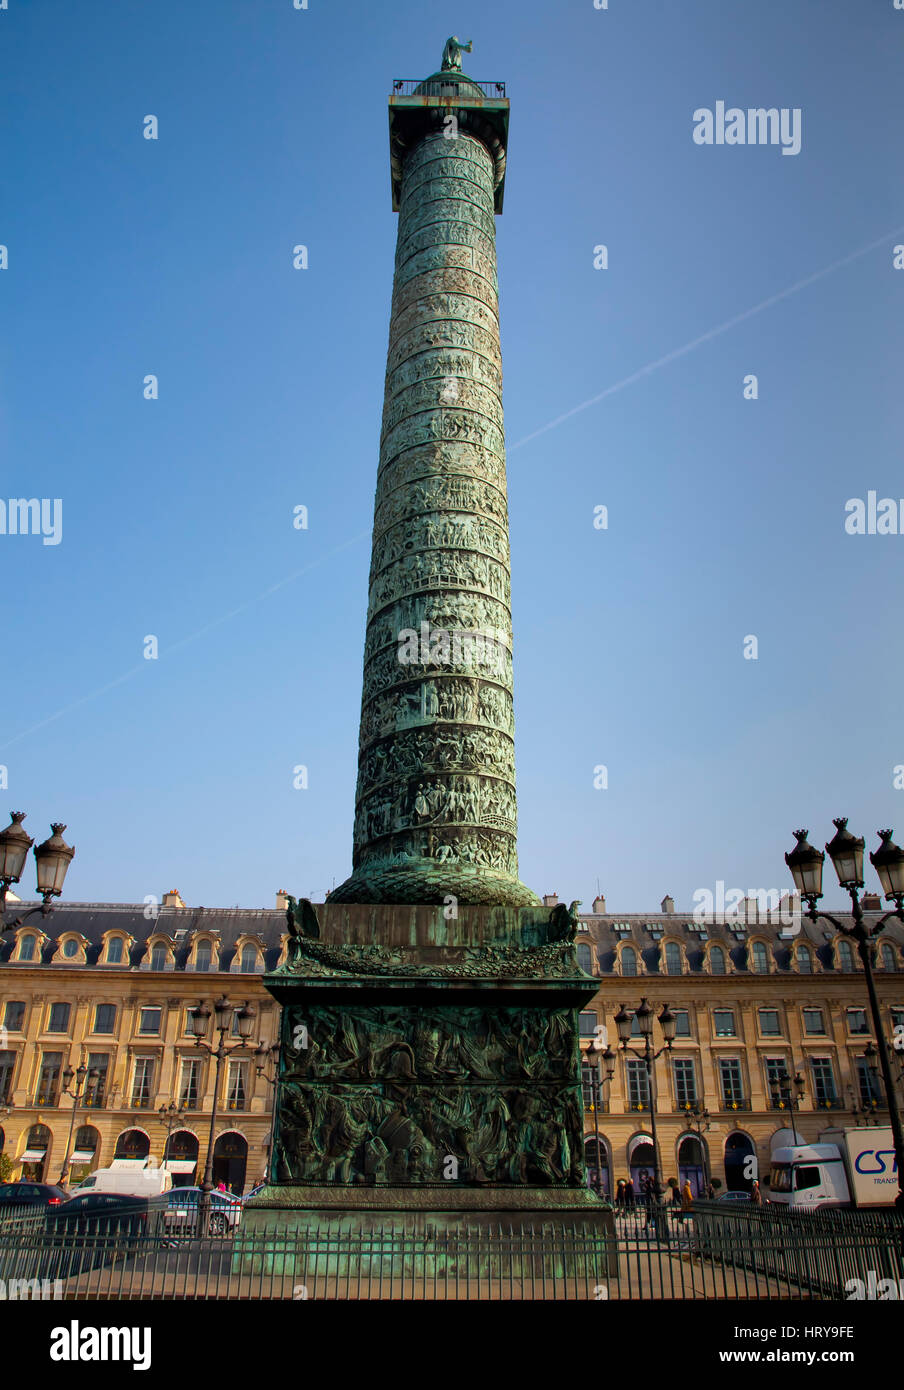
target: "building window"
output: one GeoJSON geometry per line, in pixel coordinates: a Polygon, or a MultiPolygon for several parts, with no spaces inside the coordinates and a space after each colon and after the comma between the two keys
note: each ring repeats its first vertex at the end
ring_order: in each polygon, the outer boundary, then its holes
{"type": "Polygon", "coordinates": [[[195,967],[196,971],[206,972],[211,970],[211,965],[212,953],[210,944],[206,942],[198,945],[195,956],[195,967]]]}
{"type": "Polygon", "coordinates": [[[229,1110],[245,1110],[247,1101],[247,1063],[242,1061],[235,1061],[229,1063],[229,1073],[227,1095],[227,1102],[229,1110]]]}
{"type": "Polygon", "coordinates": [[[762,941],[753,941],[751,948],[751,962],[752,970],[756,973],[769,974],[769,965],[767,948],[762,941]]]}
{"type": "Polygon", "coordinates": [[[848,941],[843,940],[838,943],[837,948],[839,967],[842,971],[854,971],[855,967],[853,949],[848,941]]]}
{"type": "Polygon", "coordinates": [[[762,1008],[758,1010],[759,1028],[761,1036],[768,1037],[782,1036],[782,1031],[779,1010],[762,1008]]]}
{"type": "Polygon", "coordinates": [[[896,1007],[891,1007],[889,1011],[893,1030],[904,1028],[904,1008],[896,1007]]]}
{"type": "Polygon", "coordinates": [[[4,1027],[9,1031],[15,1032],[22,1031],[25,1014],[25,1001],[8,1001],[5,1006],[4,1017],[4,1027]]]}
{"type": "Polygon", "coordinates": [[[188,1109],[197,1109],[200,1085],[200,1071],[201,1063],[200,1059],[193,1058],[183,1060],[182,1065],[180,1083],[180,1102],[188,1109]]]}
{"type": "Polygon", "coordinates": [[[679,1107],[683,1107],[687,1104],[691,1104],[697,1100],[696,1080],[694,1063],[692,1059],[675,1058],[673,1061],[676,1101],[679,1107]]]}
{"type": "Polygon", "coordinates": [[[858,1036],[869,1034],[869,1029],[866,1010],[862,1008],[850,1007],[847,1010],[847,1029],[849,1034],[858,1036]]]}
{"type": "Polygon", "coordinates": [[[153,1074],[154,1058],[144,1057],[136,1058],[133,1082],[131,1102],[133,1108],[148,1108],[151,1103],[151,1091],[153,1074]]]}
{"type": "Polygon", "coordinates": [[[730,1109],[741,1106],[744,1100],[743,1078],[740,1059],[734,1059],[718,1058],[718,1067],[724,1108],[730,1109]]]}
{"type": "Polygon", "coordinates": [[[26,934],[20,939],[18,957],[19,961],[31,961],[35,957],[36,937],[32,934],[26,934]]]}
{"type": "Polygon", "coordinates": [[[47,1032],[66,1034],[69,1030],[69,1026],[71,1010],[71,1005],[67,1002],[58,1002],[50,1005],[49,1018],[47,1028],[47,1032]]]}
{"type": "Polygon", "coordinates": [[[870,1110],[878,1108],[882,1103],[882,1098],[876,1071],[869,1064],[867,1059],[860,1057],[856,1059],[859,1099],[862,1106],[870,1110]]]}
{"type": "Polygon", "coordinates": [[[256,973],[258,965],[258,955],[257,948],[252,945],[247,945],[242,949],[241,956],[240,969],[241,973],[256,973]]]}
{"type": "Polygon", "coordinates": [[[79,948],[79,943],[77,938],[69,937],[64,942],[62,946],[62,954],[64,958],[70,959],[77,955],[79,948]]]}
{"type": "Polygon", "coordinates": [[[771,1108],[787,1108],[788,1102],[791,1097],[790,1080],[785,1060],[781,1058],[765,1058],[766,1086],[771,1108]]]}
{"type": "Polygon", "coordinates": [[[676,1037],[691,1037],[689,1011],[684,1009],[676,1009],[672,1011],[675,1018],[675,1029],[676,1037]]]}
{"type": "Polygon", "coordinates": [[[111,1034],[115,1032],[116,1010],[116,1005],[105,1003],[96,1006],[95,1011],[93,1033],[98,1034],[111,1034]]]}
{"type": "Polygon", "coordinates": [[[726,975],[726,960],[724,951],[720,946],[716,945],[710,948],[709,958],[710,972],[715,975],[726,975]]]}
{"type": "Polygon", "coordinates": [[[817,1007],[803,1008],[804,1033],[811,1036],[825,1034],[825,1024],[823,1010],[817,1007]]]}
{"type": "Polygon", "coordinates": [[[15,1051],[0,1051],[0,1103],[5,1104],[10,1103],[16,1056],[15,1051]]]}
{"type": "Polygon", "coordinates": [[[735,1027],[735,1019],[733,1010],[714,1010],[713,1018],[714,1022],[715,1036],[720,1037],[732,1037],[736,1036],[735,1027]]]}
{"type": "Polygon", "coordinates": [[[161,1008],[145,1007],[140,1010],[139,1034],[146,1035],[156,1035],[160,1033],[161,1008]]]}
{"type": "Polygon", "coordinates": [[[41,1068],[35,1100],[35,1105],[48,1106],[56,1105],[58,1097],[59,1081],[62,1064],[62,1052],[45,1052],[42,1057],[41,1068]]]}
{"type": "Polygon", "coordinates": [[[665,953],[666,973],[669,975],[681,975],[683,972],[682,954],[680,944],[670,941],[665,944],[665,953]]]}
{"type": "Polygon", "coordinates": [[[812,1058],[811,1063],[814,1085],[814,1097],[817,1108],[824,1109],[838,1108],[838,1099],[833,1069],[831,1060],[827,1058],[812,1058]]]}
{"type": "Polygon", "coordinates": [[[579,1033],[581,1037],[596,1037],[597,1016],[595,1012],[591,1011],[581,1011],[579,1015],[579,1033]]]}
{"type": "Polygon", "coordinates": [[[105,960],[110,964],[118,964],[122,962],[123,956],[123,942],[122,938],[117,936],[109,939],[107,944],[105,960]]]}
{"type": "Polygon", "coordinates": [[[577,944],[577,959],[579,967],[587,973],[592,973],[592,954],[590,946],[585,943],[577,944]]]}
{"type": "Polygon", "coordinates": [[[799,946],[796,953],[796,960],[797,968],[799,973],[813,973],[812,957],[809,948],[803,946],[799,946]]]}
{"type": "Polygon", "coordinates": [[[898,968],[894,948],[889,942],[882,942],[880,948],[880,960],[882,969],[888,971],[894,971],[898,968]]]}
{"type": "Polygon", "coordinates": [[[632,1110],[648,1110],[650,1106],[650,1096],[649,1079],[647,1074],[645,1062],[638,1058],[626,1058],[626,1067],[627,1090],[629,1105],[632,1110]]]}
{"type": "Polygon", "coordinates": [[[96,1108],[102,1108],[105,1100],[109,1062],[109,1054],[93,1054],[89,1053],[87,1063],[89,1074],[86,1079],[83,1105],[87,1107],[96,1108]],[[89,1073],[96,1070],[97,1076],[92,1078],[89,1073]]]}
{"type": "Polygon", "coordinates": [[[152,948],[151,955],[150,968],[154,971],[164,971],[167,961],[167,949],[162,945],[156,945],[152,948]]]}
{"type": "Polygon", "coordinates": [[[623,946],[620,954],[621,974],[624,976],[637,976],[638,970],[637,954],[635,950],[632,946],[623,946]]]}

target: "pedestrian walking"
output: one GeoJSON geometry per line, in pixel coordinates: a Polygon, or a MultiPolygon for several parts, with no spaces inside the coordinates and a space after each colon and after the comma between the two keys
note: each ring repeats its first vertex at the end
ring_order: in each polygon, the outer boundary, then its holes
{"type": "Polygon", "coordinates": [[[759,1183],[756,1179],[753,1182],[750,1198],[751,1202],[756,1205],[762,1205],[762,1196],[759,1183]]]}
{"type": "Polygon", "coordinates": [[[624,1200],[626,1208],[633,1210],[635,1207],[636,1200],[633,1180],[630,1176],[625,1182],[624,1189],[624,1200]]]}
{"type": "Polygon", "coordinates": [[[681,1193],[681,1202],[682,1214],[685,1219],[690,1212],[693,1206],[694,1197],[689,1178],[686,1178],[684,1186],[681,1193]]]}

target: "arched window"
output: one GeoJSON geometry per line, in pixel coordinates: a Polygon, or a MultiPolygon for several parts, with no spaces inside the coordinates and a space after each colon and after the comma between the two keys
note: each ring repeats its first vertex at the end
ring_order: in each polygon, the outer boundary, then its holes
{"type": "Polygon", "coordinates": [[[666,942],[665,951],[666,973],[669,975],[682,975],[682,956],[680,944],[672,941],[666,942]]]}
{"type": "Polygon", "coordinates": [[[631,946],[623,946],[620,957],[621,967],[621,974],[624,976],[636,976],[638,973],[636,950],[631,946]]]}
{"type": "Polygon", "coordinates": [[[79,943],[76,938],[70,937],[65,940],[62,947],[62,954],[64,958],[72,958],[78,953],[79,947],[79,943]]]}
{"type": "Polygon", "coordinates": [[[165,969],[167,958],[167,952],[165,946],[158,944],[152,948],[151,959],[151,969],[157,971],[161,971],[165,969]]]}
{"type": "Polygon", "coordinates": [[[195,969],[198,971],[209,971],[211,967],[211,945],[207,940],[199,944],[196,950],[195,957],[195,969]]]}
{"type": "Polygon", "coordinates": [[[577,958],[579,967],[587,973],[592,973],[592,954],[590,946],[584,943],[577,944],[577,958]]]}
{"type": "Polygon", "coordinates": [[[796,954],[796,958],[797,968],[799,973],[813,973],[812,957],[809,948],[805,946],[798,946],[796,954]]]}
{"type": "Polygon", "coordinates": [[[855,967],[853,951],[851,944],[847,941],[843,940],[838,943],[837,949],[839,966],[842,971],[853,971],[855,967]]]}
{"type": "Polygon", "coordinates": [[[888,971],[893,971],[897,969],[897,963],[893,946],[888,942],[883,942],[880,949],[881,969],[888,971]]]}
{"type": "Polygon", "coordinates": [[[768,973],[769,969],[768,954],[766,946],[762,941],[753,941],[751,948],[751,962],[752,970],[756,973],[768,973]]]}
{"type": "Polygon", "coordinates": [[[35,955],[36,937],[32,934],[26,934],[20,940],[18,958],[21,961],[31,961],[35,955]]]}
{"type": "Polygon", "coordinates": [[[721,946],[715,945],[710,948],[709,956],[710,970],[713,975],[726,975],[726,963],[724,951],[721,946]]]}
{"type": "Polygon", "coordinates": [[[123,956],[123,940],[119,936],[110,938],[107,944],[106,955],[106,963],[116,964],[121,963],[123,956]]]}
{"type": "Polygon", "coordinates": [[[240,969],[242,973],[256,973],[258,957],[256,947],[250,944],[247,944],[242,948],[240,969]]]}

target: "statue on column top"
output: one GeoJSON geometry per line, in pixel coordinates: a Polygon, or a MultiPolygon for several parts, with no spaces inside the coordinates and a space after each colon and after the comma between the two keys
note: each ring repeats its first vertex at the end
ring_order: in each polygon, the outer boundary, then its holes
{"type": "Polygon", "coordinates": [[[461,43],[456,36],[452,36],[446,42],[443,53],[441,71],[462,71],[461,52],[472,52],[472,41],[470,40],[465,44],[461,43]]]}

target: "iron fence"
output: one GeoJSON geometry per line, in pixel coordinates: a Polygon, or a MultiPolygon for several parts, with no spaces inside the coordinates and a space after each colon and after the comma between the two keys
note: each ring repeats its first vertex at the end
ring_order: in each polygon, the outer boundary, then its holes
{"type": "Polygon", "coordinates": [[[880,1279],[904,1280],[904,1221],[894,1212],[819,1212],[804,1216],[772,1209],[728,1210],[716,1203],[696,1203],[688,1214],[663,1207],[616,1213],[612,1232],[579,1223],[514,1228],[503,1223],[416,1232],[392,1221],[370,1229],[352,1228],[342,1219],[326,1221],[317,1230],[237,1229],[221,1237],[201,1236],[196,1230],[172,1232],[155,1216],[143,1227],[128,1217],[90,1218],[63,1232],[40,1212],[5,1213],[0,1224],[0,1279],[5,1290],[26,1290],[12,1296],[124,1300],[303,1299],[451,1301],[455,1300],[782,1299],[845,1299],[853,1279],[873,1288],[880,1279]]]}
{"type": "MultiPolygon", "coordinates": [[[[447,81],[450,87],[450,95],[457,94],[457,82],[464,80],[480,88],[485,97],[492,99],[504,99],[506,95],[505,83],[500,81],[487,81],[463,78],[461,73],[449,72],[447,81]]],[[[408,97],[417,93],[417,89],[427,86],[429,95],[442,95],[442,78],[435,78],[428,83],[422,78],[417,79],[398,79],[393,82],[392,97],[408,97]]]]}

